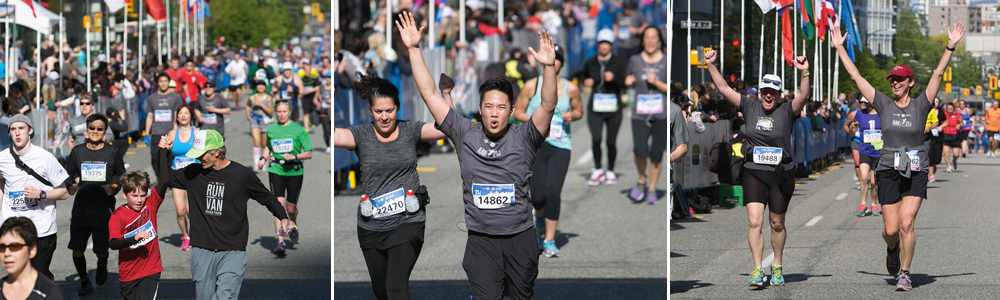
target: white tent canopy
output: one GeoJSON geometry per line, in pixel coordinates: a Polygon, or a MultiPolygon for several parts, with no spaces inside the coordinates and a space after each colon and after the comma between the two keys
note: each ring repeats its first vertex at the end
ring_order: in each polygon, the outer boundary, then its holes
{"type": "Polygon", "coordinates": [[[22,1],[14,1],[15,9],[15,16],[14,20],[17,25],[25,26],[44,34],[52,34],[53,27],[60,22],[61,17],[57,14],[50,11],[37,2],[33,1],[34,12],[37,17],[33,15],[30,7],[22,1]]]}

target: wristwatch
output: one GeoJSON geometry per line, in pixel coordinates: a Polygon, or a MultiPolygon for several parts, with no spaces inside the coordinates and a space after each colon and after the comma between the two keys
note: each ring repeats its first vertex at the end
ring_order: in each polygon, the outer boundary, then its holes
{"type": "Polygon", "coordinates": [[[40,194],[40,198],[38,199],[46,199],[46,193],[45,191],[41,191],[40,194]]]}

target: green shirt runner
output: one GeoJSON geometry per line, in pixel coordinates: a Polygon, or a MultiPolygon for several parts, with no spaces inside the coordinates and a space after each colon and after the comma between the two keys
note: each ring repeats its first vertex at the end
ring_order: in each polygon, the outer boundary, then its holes
{"type": "Polygon", "coordinates": [[[296,164],[289,163],[283,164],[276,163],[281,160],[281,154],[287,153],[293,155],[314,150],[308,134],[302,126],[293,122],[289,122],[288,125],[282,126],[276,123],[268,126],[266,132],[268,140],[267,146],[274,157],[272,165],[268,168],[268,172],[276,174],[280,176],[299,176],[303,175],[303,171],[301,167],[296,168],[296,164]]]}

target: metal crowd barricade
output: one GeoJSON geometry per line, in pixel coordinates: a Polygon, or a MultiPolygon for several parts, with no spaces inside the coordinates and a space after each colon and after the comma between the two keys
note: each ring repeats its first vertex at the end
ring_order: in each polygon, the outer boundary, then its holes
{"type": "MultiPolygon", "coordinates": [[[[73,105],[64,107],[59,107],[54,111],[49,111],[44,107],[32,111],[28,116],[33,122],[35,135],[32,139],[32,143],[40,146],[58,158],[64,158],[68,156],[72,146],[68,144],[69,130],[69,121],[77,114],[73,105]]],[[[94,113],[105,115],[108,107],[115,107],[116,109],[125,108],[125,116],[128,126],[127,134],[142,131],[139,121],[142,110],[138,103],[138,98],[129,99],[123,103],[118,103],[108,97],[101,96],[94,107],[94,113]]],[[[9,138],[0,139],[0,148],[6,149],[11,146],[9,138]]],[[[0,129],[7,130],[9,118],[3,117],[0,121],[0,129]]]]}

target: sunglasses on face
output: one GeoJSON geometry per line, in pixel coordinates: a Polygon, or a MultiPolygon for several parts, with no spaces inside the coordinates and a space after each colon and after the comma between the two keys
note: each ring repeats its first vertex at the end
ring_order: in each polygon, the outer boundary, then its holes
{"type": "Polygon", "coordinates": [[[105,127],[88,126],[88,129],[92,131],[104,131],[105,129],[105,127]]]}
{"type": "Polygon", "coordinates": [[[11,250],[11,252],[15,252],[19,251],[25,247],[27,245],[18,243],[13,243],[11,244],[0,244],[0,253],[2,253],[6,252],[6,248],[11,250]]]}
{"type": "Polygon", "coordinates": [[[80,102],[80,105],[83,106],[89,106],[94,104],[91,102],[80,102]]]}
{"type": "Polygon", "coordinates": [[[780,80],[776,80],[764,78],[764,79],[761,80],[762,83],[769,84],[781,85],[781,81],[780,80]]]}
{"type": "Polygon", "coordinates": [[[907,77],[896,76],[892,76],[889,78],[890,82],[902,82],[909,78],[907,77]]]}

